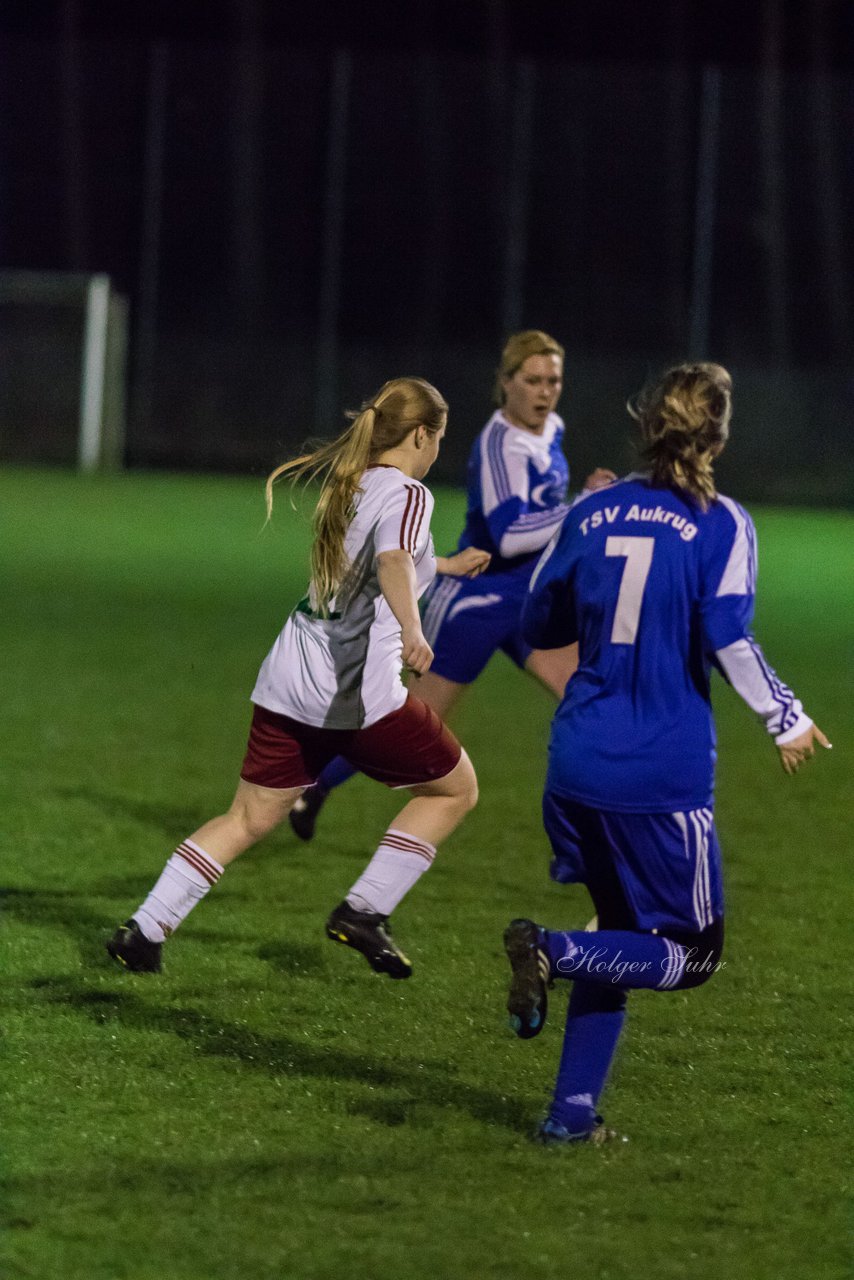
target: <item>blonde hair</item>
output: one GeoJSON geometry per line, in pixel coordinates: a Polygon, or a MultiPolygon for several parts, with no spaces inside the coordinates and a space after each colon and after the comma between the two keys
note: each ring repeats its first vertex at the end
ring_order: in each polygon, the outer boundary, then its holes
{"type": "Polygon", "coordinates": [[[653,483],[679,489],[688,493],[704,511],[716,497],[713,469],[714,460],[728,439],[731,410],[731,378],[726,369],[714,363],[698,362],[682,364],[669,369],[654,383],[643,389],[627,406],[629,413],[639,424],[643,445],[642,456],[650,467],[653,483]]]}
{"type": "Polygon", "coordinates": [[[265,492],[268,520],[272,511],[274,483],[285,475],[293,482],[321,478],[321,487],[313,521],[314,538],[311,554],[312,584],[315,607],[322,616],[328,616],[330,602],[340,587],[349,567],[344,548],[345,535],[353,516],[361,478],[366,468],[386,451],[397,447],[415,427],[422,426],[432,436],[446,424],[448,405],[438,390],[425,380],[412,376],[387,381],[371,400],[364,402],[360,410],[347,412],[352,424],[338,438],[277,467],[267,478],[265,492]]]}
{"type": "Polygon", "coordinates": [[[564,348],[546,333],[538,330],[528,330],[512,335],[508,340],[502,352],[500,364],[496,372],[496,380],[493,395],[495,403],[500,407],[505,403],[506,395],[503,383],[517,372],[527,358],[536,355],[557,355],[562,361],[565,355],[564,348]]]}

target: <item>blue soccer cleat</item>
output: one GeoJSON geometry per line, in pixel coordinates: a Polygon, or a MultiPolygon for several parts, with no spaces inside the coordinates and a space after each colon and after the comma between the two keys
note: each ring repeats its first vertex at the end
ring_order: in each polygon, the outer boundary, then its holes
{"type": "Polygon", "coordinates": [[[579,1132],[573,1132],[551,1117],[547,1117],[540,1126],[535,1135],[535,1141],[547,1146],[570,1145],[584,1143],[595,1145],[603,1145],[615,1141],[624,1143],[628,1141],[627,1137],[619,1135],[616,1131],[605,1127],[600,1116],[596,1116],[593,1127],[579,1132]]]}

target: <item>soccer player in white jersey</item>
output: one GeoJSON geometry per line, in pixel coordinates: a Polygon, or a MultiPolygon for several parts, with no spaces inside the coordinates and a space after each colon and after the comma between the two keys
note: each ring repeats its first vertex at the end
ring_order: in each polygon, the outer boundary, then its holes
{"type": "Polygon", "coordinates": [[[145,901],[106,944],[110,955],[133,971],[160,970],[162,944],[222,875],[225,866],[282,822],[299,796],[332,758],[342,755],[363,772],[393,788],[409,788],[413,796],[395,818],[365,870],[326,922],[327,937],[361,951],[374,969],[396,979],[409,977],[412,965],[394,941],[387,923],[390,913],[432,863],[438,847],[477,801],[476,777],[466,753],[432,709],[407,692],[401,680],[402,665],[419,674],[428,671],[433,655],[422,631],[417,602],[437,571],[471,577],[483,571],[490,556],[472,547],[437,562],[430,532],[433,498],[422,482],[437,456],[446,425],[447,405],[437,390],[419,378],[399,378],[386,383],[337,440],[274,471],[267,482],[268,513],[272,503],[272,483],[279,477],[323,476],[314,523],[311,582],[306,596],[290,615],[261,668],[252,695],[254,710],[248,745],[235,797],[228,812],[207,822],[179,844],[145,901]]]}
{"type": "MultiPolygon", "coordinates": [[[[479,547],[492,553],[484,577],[476,583],[440,573],[424,599],[424,632],[435,652],[432,667],[419,681],[418,696],[446,720],[467,687],[474,682],[498,649],[516,665],[540,681],[559,699],[576,664],[576,645],[553,651],[533,649],[521,633],[521,613],[528,584],[539,555],[568,511],[569,468],[563,451],[564,423],[555,411],[563,386],[564,348],[542,330],[528,330],[513,335],[505,345],[497,373],[495,397],[498,406],[474,442],[468,463],[466,521],[458,548],[479,547]]],[[[290,814],[291,825],[302,840],[313,837],[317,816],[330,791],[353,774],[346,762],[334,761],[321,775],[317,785],[303,796],[290,814]]],[[[599,468],[585,481],[585,492],[616,479],[613,472],[599,468]]]]}
{"type": "Polygon", "coordinates": [[[623,1024],[627,993],[632,989],[684,990],[705,982],[721,963],[724,913],[720,856],[713,815],[715,738],[710,697],[710,668],[715,665],[765,725],[789,774],[828,741],[766,661],[750,631],[756,582],[756,545],[752,520],[736,502],[716,492],[712,465],[728,440],[732,386],[727,371],[715,364],[693,363],[671,369],[632,405],[643,438],[647,468],[577,503],[533,572],[522,627],[529,644],[546,648],[579,641],[579,664],[553,720],[543,814],[561,880],[586,883],[598,913],[598,932],[549,930],[523,919],[513,921],[504,934],[512,975],[508,1006],[512,1025],[522,1039],[539,1034],[545,1020],[547,983],[558,976],[572,981],[565,1041],[551,1108],[538,1136],[547,1143],[601,1142],[613,1134],[603,1126],[596,1109],[623,1024]]]}

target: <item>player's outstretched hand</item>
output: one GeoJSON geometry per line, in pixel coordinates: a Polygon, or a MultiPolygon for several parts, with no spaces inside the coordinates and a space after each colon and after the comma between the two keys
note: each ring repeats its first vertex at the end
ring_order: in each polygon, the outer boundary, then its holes
{"type": "Polygon", "coordinates": [[[404,667],[418,675],[422,675],[429,670],[433,660],[433,651],[425,639],[420,626],[404,630],[402,634],[402,659],[404,667]]]}
{"type": "Polygon", "coordinates": [[[618,479],[617,475],[612,470],[605,468],[597,467],[586,479],[584,483],[584,490],[590,492],[606,487],[618,479]]]}
{"type": "Polygon", "coordinates": [[[469,547],[452,556],[448,557],[437,558],[437,569],[439,573],[447,576],[475,578],[485,571],[491,560],[491,553],[473,547],[469,547]]]}
{"type": "Polygon", "coordinates": [[[813,724],[800,735],[783,745],[779,745],[778,749],[782,766],[785,772],[790,775],[796,773],[800,766],[814,756],[816,743],[827,749],[831,749],[832,745],[817,725],[813,724]]]}

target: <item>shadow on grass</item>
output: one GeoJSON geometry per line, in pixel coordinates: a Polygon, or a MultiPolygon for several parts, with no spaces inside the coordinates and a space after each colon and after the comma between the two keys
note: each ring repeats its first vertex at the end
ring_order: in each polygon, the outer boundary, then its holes
{"type": "MultiPolygon", "coordinates": [[[[78,946],[83,963],[90,968],[115,968],[114,963],[107,958],[104,945],[119,923],[125,919],[144,896],[150,882],[137,878],[96,883],[84,889],[49,890],[8,887],[0,889],[0,917],[35,926],[60,929],[69,935],[78,946]],[[98,898],[124,898],[124,909],[106,911],[91,905],[98,898]]],[[[234,933],[207,928],[196,928],[193,935],[196,942],[227,946],[243,943],[254,944],[257,940],[254,935],[238,937],[234,933]]]]}
{"type": "Polygon", "coordinates": [[[217,1020],[193,1008],[165,1008],[150,1004],[134,993],[96,991],[71,979],[38,986],[49,1003],[75,1009],[101,1024],[117,1023],[128,1029],[169,1033],[190,1044],[199,1053],[240,1063],[244,1068],[274,1076],[289,1075],[322,1079],[332,1082],[348,1081],[405,1090],[409,1100],[371,1100],[370,1108],[357,1106],[355,1110],[390,1127],[405,1122],[407,1105],[427,1104],[436,1107],[453,1107],[479,1121],[526,1134],[530,1128],[530,1110],[522,1103],[456,1079],[454,1064],[398,1059],[394,1064],[366,1054],[349,1053],[337,1047],[322,1048],[280,1035],[271,1037],[217,1020]]]}
{"type": "Polygon", "coordinates": [[[413,1099],[403,1100],[399,1098],[369,1098],[350,1103],[347,1108],[348,1114],[362,1116],[370,1120],[388,1127],[397,1127],[412,1121],[411,1112],[413,1099]]]}
{"type": "MultiPolygon", "coordinates": [[[[144,897],[151,883],[150,878],[132,877],[112,877],[91,884],[83,889],[53,889],[13,887],[0,887],[0,919],[19,921],[24,924],[61,930],[72,938],[79,950],[81,961],[86,968],[115,971],[115,963],[106,955],[105,944],[119,923],[126,919],[144,897]],[[107,911],[92,904],[99,899],[118,899],[125,903],[121,909],[107,911]]],[[[313,978],[327,973],[323,946],[274,939],[259,946],[258,936],[194,924],[192,934],[194,942],[217,947],[248,947],[277,972],[286,974],[290,979],[313,978]]],[[[283,909],[283,914],[304,915],[304,909],[298,905],[283,909]]],[[[249,898],[248,894],[232,893],[230,897],[249,898]]],[[[323,920],[318,916],[318,929],[323,920]]]]}
{"type": "MultiPolygon", "coordinates": [[[[173,846],[214,814],[186,808],[171,807],[160,803],[136,799],[128,795],[103,792],[89,787],[57,788],[55,794],[67,799],[84,801],[110,817],[129,818],[144,826],[152,828],[163,834],[167,842],[172,842],[173,846]]],[[[225,796],[226,786],[223,798],[223,809],[227,808],[230,797],[225,796]]]]}
{"type": "Polygon", "coordinates": [[[6,918],[13,918],[27,924],[60,928],[71,936],[78,945],[83,960],[87,965],[96,964],[101,967],[104,943],[118,923],[116,915],[91,907],[91,899],[96,895],[90,890],[56,890],[13,888],[3,888],[0,892],[0,914],[6,918]]]}
{"type": "Polygon", "coordinates": [[[275,971],[287,974],[290,977],[326,975],[325,950],[322,946],[277,940],[265,944],[258,948],[258,957],[268,963],[275,971]]]}
{"type": "MultiPolygon", "coordinates": [[[[54,793],[67,799],[84,801],[110,817],[128,818],[147,828],[153,828],[164,837],[166,844],[173,847],[217,813],[226,811],[230,801],[229,782],[225,783],[220,809],[204,812],[136,799],[127,795],[103,792],[90,787],[58,788],[54,793]]],[[[324,833],[325,838],[310,846],[296,838],[286,820],[250,852],[255,861],[280,856],[284,853],[333,853],[347,860],[368,861],[382,835],[382,827],[379,821],[366,830],[364,838],[354,843],[352,832],[339,830],[330,822],[329,830],[324,833]]],[[[162,849],[164,860],[171,850],[162,849]]]]}
{"type": "MultiPolygon", "coordinates": [[[[164,1194],[183,1206],[206,1194],[206,1185],[232,1189],[236,1197],[246,1197],[247,1191],[269,1182],[269,1194],[276,1195],[282,1222],[303,1217],[305,1210],[300,1197],[282,1197],[282,1178],[305,1180],[310,1175],[318,1179],[319,1188],[330,1183],[330,1152],[313,1142],[294,1151],[282,1151],[274,1157],[244,1159],[236,1156],[202,1161],[185,1162],[156,1159],[135,1152],[133,1158],[105,1159],[96,1172],[76,1168],[71,1186],[67,1169],[15,1175],[7,1169],[0,1177],[0,1224],[5,1230],[25,1233],[43,1226],[43,1216],[36,1207],[44,1195],[57,1204],[77,1204],[85,1197],[114,1210],[117,1196],[129,1192],[145,1212],[162,1214],[164,1194]]],[[[351,1187],[354,1179],[363,1178],[374,1184],[377,1178],[377,1158],[374,1150],[353,1148],[341,1170],[351,1187]]],[[[384,1163],[387,1177],[397,1169],[410,1170],[417,1175],[423,1155],[402,1154],[397,1161],[386,1152],[384,1163]]],[[[351,1191],[347,1212],[358,1212],[358,1200],[351,1191]]],[[[37,1273],[22,1269],[21,1274],[32,1275],[37,1273]]],[[[394,1203],[386,1193],[382,1200],[394,1203]]]]}

